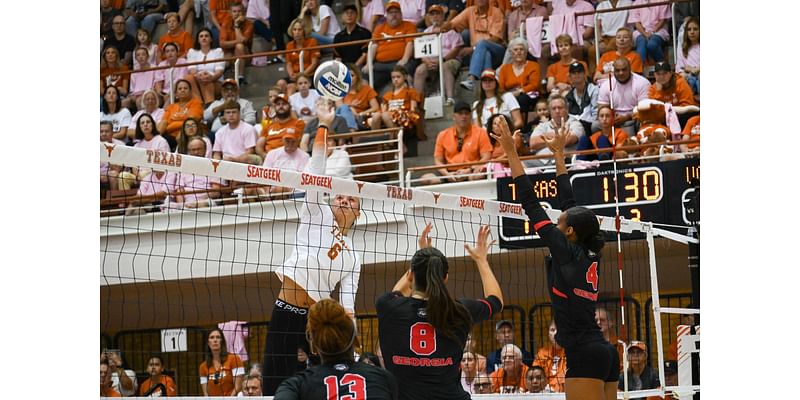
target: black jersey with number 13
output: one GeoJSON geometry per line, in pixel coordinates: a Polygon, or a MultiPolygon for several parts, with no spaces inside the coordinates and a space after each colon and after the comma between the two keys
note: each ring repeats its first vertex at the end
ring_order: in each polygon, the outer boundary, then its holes
{"type": "MultiPolygon", "coordinates": [[[[397,378],[399,385],[399,398],[403,400],[470,399],[460,384],[460,365],[467,336],[469,332],[468,328],[454,329],[457,341],[438,333],[427,319],[427,301],[404,296],[396,291],[380,296],[375,303],[379,321],[379,341],[386,368],[397,378]]],[[[481,300],[464,299],[458,300],[468,311],[474,324],[490,319],[494,313],[501,311],[502,305],[497,297],[491,296],[481,300]]]]}
{"type": "Polygon", "coordinates": [[[396,400],[398,391],[396,380],[391,374],[381,368],[370,365],[348,361],[343,362],[338,361],[334,363],[327,363],[307,369],[285,380],[278,388],[274,396],[275,400],[396,400]]]}

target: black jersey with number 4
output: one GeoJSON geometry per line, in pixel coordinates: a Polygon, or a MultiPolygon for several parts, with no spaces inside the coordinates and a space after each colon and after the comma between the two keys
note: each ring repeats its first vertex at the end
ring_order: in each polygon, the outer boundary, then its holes
{"type": "MultiPolygon", "coordinates": [[[[469,328],[454,329],[457,340],[439,334],[427,320],[427,301],[404,296],[397,291],[381,295],[376,302],[379,325],[379,341],[386,368],[396,377],[400,386],[399,395],[400,400],[457,399],[468,399],[471,397],[463,390],[460,380],[461,373],[459,369],[469,328]]],[[[465,306],[472,318],[473,323],[479,323],[491,318],[493,314],[501,311],[502,305],[497,297],[491,296],[481,300],[463,299],[457,301],[465,306]]]]}
{"type": "MultiPolygon", "coordinates": [[[[595,314],[597,298],[600,255],[591,252],[582,246],[571,242],[565,236],[550,220],[538,201],[527,176],[523,175],[514,179],[522,205],[536,232],[548,247],[551,254],[546,257],[547,280],[557,329],[556,340],[562,347],[567,348],[577,345],[604,340],[595,319],[595,314]]],[[[568,175],[563,174],[556,177],[558,199],[563,212],[576,205],[568,175]]]]}
{"type": "Polygon", "coordinates": [[[398,389],[396,379],[384,369],[363,363],[356,363],[352,361],[340,361],[333,363],[326,363],[305,370],[283,381],[275,393],[274,400],[338,400],[342,399],[357,400],[396,400],[398,396],[398,389]]]}

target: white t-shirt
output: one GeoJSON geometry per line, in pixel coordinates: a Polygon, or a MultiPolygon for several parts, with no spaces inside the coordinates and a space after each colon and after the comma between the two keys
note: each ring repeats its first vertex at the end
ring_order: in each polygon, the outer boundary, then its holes
{"type": "Polygon", "coordinates": [[[331,154],[327,159],[325,171],[326,175],[348,179],[353,179],[352,166],[349,155],[346,151],[338,149],[334,149],[331,154]]]}
{"type": "MultiPolygon", "coordinates": [[[[601,33],[602,36],[608,36],[615,37],[618,29],[626,25],[628,14],[627,9],[622,11],[603,13],[599,14],[598,18],[601,22],[603,30],[601,33]]],[[[601,10],[610,9],[614,8],[610,1],[606,0],[597,5],[596,10],[600,11],[601,10]]],[[[619,0],[617,4],[616,8],[626,7],[632,4],[632,0],[619,0]]]]}
{"type": "Polygon", "coordinates": [[[332,40],[335,36],[341,29],[336,16],[332,9],[326,5],[319,5],[318,16],[312,16],[312,27],[314,32],[319,32],[322,22],[326,17],[329,17],[329,21],[327,33],[323,36],[330,37],[332,40]]]}
{"type": "MultiPolygon", "coordinates": [[[[305,289],[309,296],[316,301],[329,298],[336,285],[341,282],[339,301],[346,310],[353,311],[360,274],[361,265],[360,256],[354,249],[350,237],[342,235],[329,205],[324,201],[322,192],[309,190],[303,202],[299,225],[293,250],[289,258],[275,271],[281,280],[285,275],[305,289]]],[[[315,149],[304,171],[314,174],[322,174],[325,169],[326,160],[323,152],[315,149]]]]}
{"type": "Polygon", "coordinates": [[[320,97],[320,96],[315,89],[310,89],[307,97],[303,98],[300,92],[296,92],[289,97],[289,102],[293,111],[297,114],[298,117],[308,124],[310,120],[316,117],[316,108],[315,103],[320,97]],[[307,114],[302,113],[304,108],[308,109],[307,114]]]}
{"type": "MultiPolygon", "coordinates": [[[[502,95],[502,104],[498,110],[496,97],[487,98],[484,103],[480,122],[479,126],[485,128],[489,118],[494,114],[498,113],[503,114],[511,118],[511,111],[520,109],[520,107],[515,97],[509,92],[507,92],[502,95]]],[[[473,102],[473,121],[477,121],[477,109],[478,101],[473,102]]]]}
{"type": "Polygon", "coordinates": [[[131,123],[131,115],[128,109],[123,107],[122,109],[117,112],[113,114],[107,114],[101,111],[100,114],[100,121],[108,121],[112,122],[113,126],[113,132],[116,133],[120,131],[121,127],[128,127],[131,123]]]}
{"type": "MultiPolygon", "coordinates": [[[[224,58],[224,51],[220,48],[214,48],[210,50],[208,54],[203,54],[201,50],[189,49],[187,55],[186,59],[189,63],[194,62],[205,61],[224,58]]],[[[188,67],[190,72],[197,71],[206,71],[213,74],[218,70],[223,72],[225,68],[225,61],[194,65],[188,67]]],[[[221,75],[219,79],[222,82],[224,75],[221,75]]]]}

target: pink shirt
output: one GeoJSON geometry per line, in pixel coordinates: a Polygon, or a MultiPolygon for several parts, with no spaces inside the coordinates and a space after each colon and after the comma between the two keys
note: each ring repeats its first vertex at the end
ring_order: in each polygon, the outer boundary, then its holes
{"type": "Polygon", "coordinates": [[[297,171],[303,171],[310,158],[310,156],[305,152],[299,149],[290,154],[285,151],[284,147],[281,147],[268,152],[263,164],[264,167],[276,168],[297,171]]]}
{"type": "MultiPolygon", "coordinates": [[[[671,16],[670,7],[666,5],[634,9],[629,11],[628,22],[635,27],[635,23],[640,22],[647,32],[653,32],[667,42],[670,37],[669,33],[666,28],[668,26],[666,22],[662,28],[654,32],[655,26],[662,20],[670,20],[671,16]]],[[[639,5],[660,2],[659,0],[635,0],[632,5],[639,5]]],[[[633,40],[635,41],[641,34],[637,29],[633,29],[633,40]]]]}
{"type": "MultiPolygon", "coordinates": [[[[249,2],[247,6],[246,18],[251,19],[261,19],[268,20],[270,16],[270,12],[268,2],[267,0],[254,0],[249,2]]],[[[246,358],[242,360],[246,362],[246,358]]]]}
{"type": "MultiPolygon", "coordinates": [[[[156,82],[160,81],[164,81],[162,89],[162,93],[169,93],[171,86],[172,82],[169,81],[169,69],[164,69],[156,71],[156,82]]],[[[188,67],[175,67],[173,73],[173,82],[184,78],[188,75],[188,67]]],[[[183,64],[188,61],[184,58],[178,58],[176,64],[183,64]]],[[[169,66],[168,61],[165,60],[158,64],[158,66],[169,66]]]]}
{"type": "MultiPolygon", "coordinates": [[[[188,192],[209,189],[214,178],[210,178],[206,176],[199,175],[188,173],[182,173],[177,181],[177,186],[182,190],[188,192]]],[[[195,194],[188,194],[184,196],[184,203],[196,203],[209,197],[207,193],[197,193],[195,194]]]]}
{"type": "Polygon", "coordinates": [[[156,75],[158,71],[146,71],[142,72],[133,72],[130,77],[130,87],[129,92],[134,95],[140,95],[145,91],[153,88],[157,80],[156,75]]]}
{"type": "Polygon", "coordinates": [[[676,65],[676,71],[681,71],[683,67],[687,66],[692,67],[700,67],[700,44],[695,44],[690,47],[688,52],[688,56],[684,57],[682,49],[676,50],[678,57],[676,65]]]}
{"type": "Polygon", "coordinates": [[[133,147],[152,150],[159,150],[167,152],[171,152],[170,147],[166,139],[164,139],[161,135],[157,135],[150,140],[142,139],[135,143],[133,147]]]}
{"type": "MultiPolygon", "coordinates": [[[[454,30],[450,30],[450,31],[443,33],[441,37],[442,55],[443,59],[447,54],[455,48],[459,47],[464,46],[464,43],[461,34],[454,30]]],[[[432,26],[426,28],[424,32],[431,32],[434,28],[433,24],[432,26]]],[[[438,56],[436,59],[438,60],[438,56]]]]}
{"type": "Polygon", "coordinates": [[[216,134],[216,139],[213,148],[213,152],[220,152],[225,156],[239,156],[247,152],[249,148],[254,148],[256,144],[256,132],[253,126],[245,122],[241,121],[235,129],[230,128],[230,124],[223,126],[216,134]]]}
{"type": "MultiPolygon", "coordinates": [[[[552,15],[561,14],[572,14],[586,12],[595,12],[594,7],[589,3],[583,0],[577,0],[572,6],[568,6],[565,0],[553,0],[552,4],[553,8],[552,15]]],[[[578,16],[576,21],[577,25],[585,27],[594,27],[594,22],[593,15],[586,15],[582,16],[578,16]]]]}
{"type": "MultiPolygon", "coordinates": [[[[146,110],[140,110],[131,118],[131,122],[127,129],[131,130],[135,130],[138,119],[142,114],[146,113],[146,110]]],[[[158,108],[149,114],[153,117],[157,125],[162,119],[164,112],[163,108],[158,108]]]]}
{"type": "MultiPolygon", "coordinates": [[[[626,84],[619,84],[616,78],[612,79],[613,93],[613,106],[616,113],[620,115],[625,115],[630,114],[640,101],[647,99],[650,83],[647,79],[635,73],[631,73],[631,77],[626,84]]],[[[597,100],[598,104],[610,104],[610,92],[609,85],[606,83],[601,85],[597,100]]]]}
{"type": "Polygon", "coordinates": [[[361,23],[362,27],[368,28],[370,22],[373,17],[377,15],[381,17],[372,28],[374,30],[377,25],[381,23],[380,19],[382,19],[385,15],[385,10],[384,5],[382,0],[371,0],[362,10],[362,18],[361,23]]]}
{"type": "Polygon", "coordinates": [[[176,191],[176,174],[169,172],[161,172],[161,178],[158,177],[156,172],[154,171],[144,178],[141,183],[137,194],[144,196],[153,195],[160,192],[165,192],[171,195],[176,191]]]}
{"type": "Polygon", "coordinates": [[[244,325],[248,322],[244,321],[226,321],[228,322],[218,323],[218,328],[222,330],[224,336],[226,341],[228,354],[237,354],[243,361],[247,361],[249,358],[246,348],[246,340],[249,335],[249,328],[244,325]]]}
{"type": "Polygon", "coordinates": [[[400,4],[402,15],[403,20],[411,22],[417,24],[424,16],[426,12],[425,7],[425,0],[397,0],[400,4]]]}

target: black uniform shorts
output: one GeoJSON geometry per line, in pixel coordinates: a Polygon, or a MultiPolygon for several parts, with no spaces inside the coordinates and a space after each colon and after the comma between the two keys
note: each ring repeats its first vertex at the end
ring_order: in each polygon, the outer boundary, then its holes
{"type": "Polygon", "coordinates": [[[564,349],[567,362],[566,378],[589,378],[602,380],[606,382],[617,382],[619,379],[619,356],[614,346],[604,340],[590,343],[579,345],[564,349]]]}

